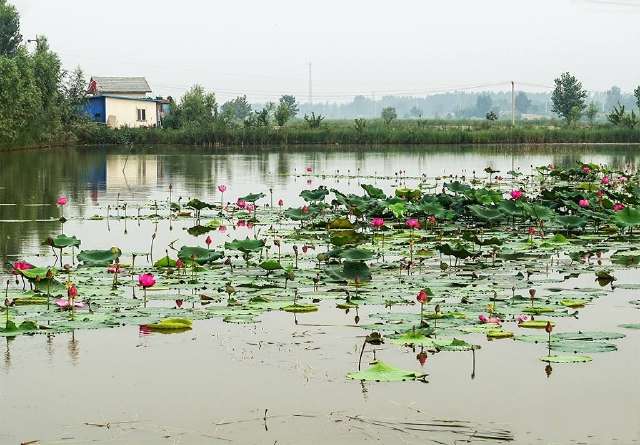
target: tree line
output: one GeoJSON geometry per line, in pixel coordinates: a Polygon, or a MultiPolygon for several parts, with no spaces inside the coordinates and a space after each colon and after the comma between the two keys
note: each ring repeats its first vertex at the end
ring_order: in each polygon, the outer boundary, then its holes
{"type": "Polygon", "coordinates": [[[20,20],[17,10],[5,0],[0,0],[0,145],[18,145],[23,146],[58,143],[68,135],[76,122],[81,118],[81,109],[85,95],[86,83],[82,72],[79,68],[72,72],[67,72],[62,68],[60,59],[50,48],[46,37],[38,35],[34,41],[24,41],[20,31],[20,20]],[[29,48],[34,43],[35,47],[29,48]]]}

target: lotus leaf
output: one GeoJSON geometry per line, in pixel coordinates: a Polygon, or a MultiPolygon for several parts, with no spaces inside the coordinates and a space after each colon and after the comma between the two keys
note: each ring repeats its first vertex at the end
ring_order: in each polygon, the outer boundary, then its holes
{"type": "Polygon", "coordinates": [[[358,380],[384,382],[392,382],[424,379],[427,374],[418,373],[397,368],[381,361],[374,361],[368,369],[364,371],[352,372],[346,375],[348,378],[358,380]]]}
{"type": "Polygon", "coordinates": [[[78,261],[82,262],[85,266],[94,267],[105,267],[115,262],[122,254],[121,250],[115,246],[110,249],[102,250],[84,250],[79,253],[77,257],[78,261]]]}

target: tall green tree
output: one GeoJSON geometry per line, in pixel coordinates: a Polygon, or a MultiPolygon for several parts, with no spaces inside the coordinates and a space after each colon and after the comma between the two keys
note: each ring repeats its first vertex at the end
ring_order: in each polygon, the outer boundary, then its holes
{"type": "Polygon", "coordinates": [[[636,100],[636,104],[639,109],[640,109],[640,86],[638,86],[634,91],[634,95],[636,100]]]}
{"type": "Polygon", "coordinates": [[[222,106],[220,110],[221,114],[226,121],[231,122],[237,121],[242,122],[249,117],[252,111],[252,108],[248,101],[246,95],[242,95],[244,96],[239,96],[232,100],[225,102],[222,106]]]}
{"type": "Polygon", "coordinates": [[[565,71],[559,78],[555,79],[555,88],[551,97],[553,105],[552,111],[562,117],[569,124],[576,122],[580,118],[586,107],[586,102],[587,92],[583,88],[582,83],[574,76],[565,71]]]}
{"type": "Polygon", "coordinates": [[[295,98],[293,95],[284,95],[280,97],[278,105],[275,111],[275,117],[276,121],[279,126],[284,126],[287,122],[295,117],[299,111],[299,108],[295,98]]]}
{"type": "Polygon", "coordinates": [[[198,126],[212,123],[218,118],[218,107],[214,93],[206,92],[202,86],[196,84],[187,91],[182,97],[179,103],[172,106],[172,112],[165,119],[165,126],[172,128],[179,128],[189,126],[198,126]]]}
{"type": "Polygon", "coordinates": [[[515,98],[515,107],[519,114],[523,114],[527,113],[531,105],[531,101],[528,97],[526,93],[522,91],[519,91],[515,98]]]}
{"type": "Polygon", "coordinates": [[[585,112],[585,115],[591,126],[592,125],[593,125],[599,111],[599,105],[594,102],[590,102],[585,112]]]}
{"type": "Polygon", "coordinates": [[[82,69],[78,67],[71,73],[65,72],[62,89],[62,108],[61,112],[62,118],[62,123],[64,127],[69,128],[72,124],[84,118],[83,114],[85,105],[87,100],[87,82],[82,69]]]}
{"type": "Polygon", "coordinates": [[[0,144],[29,144],[35,142],[37,137],[32,134],[36,127],[34,121],[42,108],[42,97],[35,78],[32,59],[24,48],[19,48],[14,57],[0,56],[0,144]]]}
{"type": "Polygon", "coordinates": [[[19,15],[15,7],[7,3],[7,0],[0,0],[0,56],[9,56],[11,57],[15,55],[22,41],[22,36],[20,33],[20,20],[19,15]]]}
{"type": "Polygon", "coordinates": [[[622,96],[621,89],[617,86],[613,86],[605,92],[605,110],[610,111],[622,102],[622,96]]]}
{"type": "Polygon", "coordinates": [[[393,120],[397,119],[397,113],[395,108],[393,107],[387,107],[382,110],[381,114],[381,118],[384,120],[385,124],[389,125],[393,120]]]}

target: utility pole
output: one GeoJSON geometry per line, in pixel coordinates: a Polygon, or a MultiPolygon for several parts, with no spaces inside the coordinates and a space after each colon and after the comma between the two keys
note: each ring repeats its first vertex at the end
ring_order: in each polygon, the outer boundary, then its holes
{"type": "Polygon", "coordinates": [[[512,91],[512,127],[516,126],[515,125],[515,86],[514,81],[511,81],[512,91]]]}
{"type": "Polygon", "coordinates": [[[314,105],[313,104],[312,87],[312,64],[310,61],[308,64],[308,98],[310,106],[314,105]]]}

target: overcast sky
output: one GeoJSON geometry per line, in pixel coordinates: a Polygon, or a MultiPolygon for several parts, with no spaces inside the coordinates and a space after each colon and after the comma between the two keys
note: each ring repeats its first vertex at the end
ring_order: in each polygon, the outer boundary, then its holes
{"type": "MultiPolygon", "coordinates": [[[[81,66],[87,75],[127,75],[146,76],[156,94],[180,96],[194,82],[215,91],[221,101],[245,92],[251,101],[260,101],[289,92],[306,102],[308,87],[308,62],[312,62],[314,101],[344,101],[356,94],[390,94],[423,95],[439,90],[509,82],[550,85],[560,72],[571,71],[578,76],[589,90],[604,90],[614,84],[629,92],[640,83],[640,1],[636,0],[483,0],[324,0],[320,1],[296,0],[109,0],[11,0],[22,15],[22,30],[26,39],[42,33],[48,37],[52,48],[60,54],[66,67],[81,66]]],[[[521,89],[535,91],[534,87],[520,85],[521,89]]],[[[492,89],[506,89],[503,84],[492,89]]]]}

